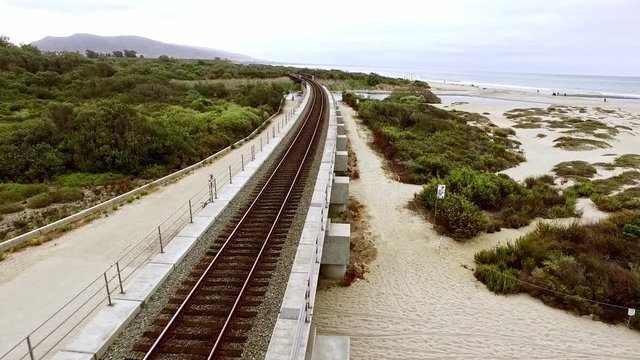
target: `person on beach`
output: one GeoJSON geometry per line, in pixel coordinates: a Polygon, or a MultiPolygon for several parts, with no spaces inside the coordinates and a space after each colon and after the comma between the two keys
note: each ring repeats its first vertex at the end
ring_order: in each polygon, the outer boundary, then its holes
{"type": "Polygon", "coordinates": [[[604,101],[606,104],[607,100],[606,97],[604,97],[604,101]]]}

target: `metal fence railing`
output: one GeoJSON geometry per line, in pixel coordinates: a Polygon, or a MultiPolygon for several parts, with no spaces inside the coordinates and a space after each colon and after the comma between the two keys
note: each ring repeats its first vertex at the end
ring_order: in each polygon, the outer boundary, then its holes
{"type": "Polygon", "coordinates": [[[0,355],[0,360],[19,359],[39,360],[52,355],[61,343],[79,328],[87,319],[104,305],[111,305],[114,296],[124,293],[124,288],[140,268],[147,264],[153,256],[164,252],[164,249],[177,234],[188,224],[193,222],[195,217],[209,204],[215,202],[220,191],[227,185],[233,182],[233,176],[244,170],[246,164],[255,159],[255,155],[263,150],[264,145],[269,144],[278,133],[301,112],[300,107],[305,105],[308,99],[308,91],[305,91],[305,96],[296,102],[293,108],[267,130],[257,135],[258,130],[236,144],[243,143],[250,139],[255,139],[255,143],[234,155],[235,159],[228,167],[217,174],[211,174],[206,185],[201,188],[191,197],[144,237],[128,249],[125,253],[103,272],[90,282],[20,341],[0,355]]]}
{"type": "MultiPolygon", "coordinates": [[[[320,248],[321,238],[326,230],[325,225],[327,221],[330,203],[330,194],[333,178],[333,166],[336,159],[331,155],[330,176],[324,190],[324,198],[321,209],[320,224],[315,235],[314,247],[312,255],[309,262],[309,271],[306,281],[304,297],[304,305],[300,308],[297,320],[297,324],[292,343],[291,360],[298,360],[300,353],[303,338],[307,333],[305,327],[310,324],[311,320],[312,302],[315,297],[317,287],[318,275],[318,269],[321,257],[320,248]]],[[[332,93],[328,92],[331,105],[335,104],[332,93]]],[[[335,151],[335,141],[333,144],[332,155],[335,151]]]]}

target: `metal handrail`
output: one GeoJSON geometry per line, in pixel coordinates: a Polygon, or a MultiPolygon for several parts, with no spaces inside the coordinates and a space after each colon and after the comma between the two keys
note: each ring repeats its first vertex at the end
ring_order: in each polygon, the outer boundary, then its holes
{"type": "MultiPolygon", "coordinates": [[[[131,247],[123,254],[99,276],[72,297],[61,307],[35,328],[24,338],[0,356],[1,360],[16,352],[19,346],[27,344],[27,351],[16,355],[20,360],[29,356],[31,360],[40,359],[48,354],[76,329],[83,322],[106,300],[110,300],[111,293],[115,293],[141,267],[146,264],[153,255],[157,254],[156,250],[169,243],[190,220],[193,216],[202,210],[205,206],[199,206],[194,200],[199,201],[209,195],[207,191],[210,187],[209,183],[200,189],[187,202],[181,205],[153,230],[131,247]],[[70,319],[79,314],[83,310],[89,310],[71,328],[63,334],[39,357],[35,356],[35,351],[56,332],[66,324],[70,319]],[[87,296],[86,300],[77,306],[66,318],[54,323],[54,319],[83,296],[87,296]],[[33,346],[32,339],[40,330],[49,325],[54,328],[42,337],[33,346]],[[83,308],[101,292],[105,293],[104,297],[99,300],[96,305],[88,309],[83,308]],[[105,274],[115,267],[117,271],[109,280],[105,274]],[[136,260],[140,260],[139,264],[132,269],[128,267],[136,260]],[[85,294],[92,286],[97,288],[93,293],[85,294]],[[105,284],[98,286],[104,276],[105,284]],[[124,271],[129,271],[125,277],[121,276],[124,271]],[[134,250],[141,246],[142,248],[134,254],[134,250]],[[130,256],[132,258],[126,262],[122,261],[130,256]],[[162,225],[166,226],[164,231],[160,230],[162,225]],[[175,224],[179,225],[169,232],[175,224]],[[120,269],[121,263],[126,265],[120,269]],[[116,285],[110,285],[114,280],[116,285]],[[148,252],[146,257],[141,256],[148,252]],[[179,211],[186,207],[183,212],[179,211]],[[104,292],[105,287],[109,290],[104,292]]],[[[257,132],[266,129],[261,126],[243,139],[202,161],[189,167],[190,172],[195,166],[206,162],[240,144],[255,137],[257,132]]],[[[242,160],[243,156],[245,165],[252,161],[250,149],[248,153],[242,153],[236,160],[231,163],[231,177],[242,171],[242,160]]],[[[216,181],[216,191],[220,190],[228,183],[224,181],[216,181]]],[[[298,100],[291,112],[292,116],[298,108],[302,100],[298,100]]],[[[282,103],[278,112],[264,122],[266,124],[282,111],[282,103]]],[[[184,169],[164,178],[180,175],[188,171],[184,169]]],[[[123,195],[130,196],[133,191],[138,191],[150,185],[148,184],[123,195]]],[[[220,173],[225,177],[229,182],[229,173],[220,173]]],[[[272,135],[265,132],[266,136],[259,136],[261,138],[272,135]]],[[[212,202],[216,199],[209,198],[207,202],[212,202]]]]}
{"type": "MultiPolygon", "coordinates": [[[[310,259],[309,269],[305,291],[304,305],[300,309],[298,314],[296,328],[292,345],[291,360],[297,360],[299,356],[305,324],[312,320],[308,317],[311,308],[311,295],[315,293],[316,289],[315,269],[318,264],[318,251],[320,239],[320,235],[326,230],[324,227],[325,221],[328,216],[328,210],[325,215],[325,208],[329,208],[330,198],[330,190],[333,177],[333,169],[335,158],[332,156],[331,161],[329,180],[325,186],[325,197],[322,206],[320,221],[320,225],[315,235],[315,239],[312,256],[310,259]]],[[[327,91],[331,99],[330,103],[333,107],[335,103],[333,95],[327,91]]],[[[332,149],[335,153],[335,142],[332,149]]]]}

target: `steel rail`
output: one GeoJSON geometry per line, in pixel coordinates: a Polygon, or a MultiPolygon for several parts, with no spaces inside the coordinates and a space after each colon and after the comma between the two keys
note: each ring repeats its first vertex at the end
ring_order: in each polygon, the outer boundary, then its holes
{"type": "MultiPolygon", "coordinates": [[[[270,184],[287,159],[297,141],[300,137],[312,114],[318,98],[318,90],[315,85],[311,83],[314,93],[311,105],[305,115],[304,121],[300,127],[291,143],[264,185],[260,190],[231,233],[223,243],[221,247],[197,281],[179,307],[145,355],[144,360],[154,359],[160,354],[162,345],[169,334],[173,331],[177,324],[178,319],[182,317],[185,310],[208,276],[210,272],[230,242],[244,223],[251,212],[255,207],[270,184]]],[[[239,296],[234,304],[232,311],[234,311],[255,269],[257,261],[261,258],[262,253],[271,236],[286,203],[285,200],[276,218],[273,222],[268,236],[264,240],[263,245],[239,296]]],[[[301,163],[305,161],[312,143],[310,142],[301,163]]],[[[292,189],[296,182],[293,181],[287,193],[287,199],[292,189]]],[[[324,110],[324,100],[321,100],[321,108],[320,115],[324,110]]],[[[229,316],[225,322],[224,330],[228,325],[228,320],[233,316],[229,316]]],[[[296,176],[297,180],[302,167],[299,167],[296,176]]],[[[318,123],[314,130],[313,137],[317,133],[318,123]]],[[[215,345],[217,348],[221,336],[219,336],[215,345]]]]}
{"type": "MultiPolygon", "coordinates": [[[[236,309],[242,298],[258,264],[278,222],[293,190],[296,185],[300,174],[302,170],[302,166],[300,166],[297,171],[295,176],[291,184],[275,219],[272,224],[270,229],[246,279],[240,292],[236,299],[232,308],[211,350],[207,360],[211,360],[221,342],[223,336],[228,326],[235,314],[236,309]]],[[[313,140],[317,134],[320,121],[317,121],[312,135],[303,157],[302,163],[306,162],[313,143],[313,140]]],[[[320,116],[323,116],[324,110],[324,97],[320,104],[320,116]]],[[[316,88],[314,91],[318,91],[322,94],[320,89],[314,84],[316,88]]],[[[292,146],[296,142],[292,141],[292,146]]],[[[311,110],[308,115],[311,116],[311,110]]],[[[291,148],[290,146],[287,155],[291,148]]],[[[315,97],[314,99],[314,106],[315,104],[315,97]]]]}

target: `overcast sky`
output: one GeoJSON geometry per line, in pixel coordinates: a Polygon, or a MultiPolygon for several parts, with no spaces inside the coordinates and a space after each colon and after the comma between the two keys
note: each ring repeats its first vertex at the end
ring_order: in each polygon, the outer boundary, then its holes
{"type": "Polygon", "coordinates": [[[27,43],[48,36],[66,36],[76,33],[89,33],[101,35],[138,35],[166,42],[215,48],[273,61],[318,64],[343,64],[427,69],[432,67],[452,69],[577,74],[640,75],[640,0],[461,0],[415,1],[396,0],[376,1],[322,0],[317,10],[308,1],[254,0],[201,1],[188,0],[0,0],[0,33],[10,37],[14,43],[27,43]],[[323,27],[311,26],[312,22],[323,27]]]}

